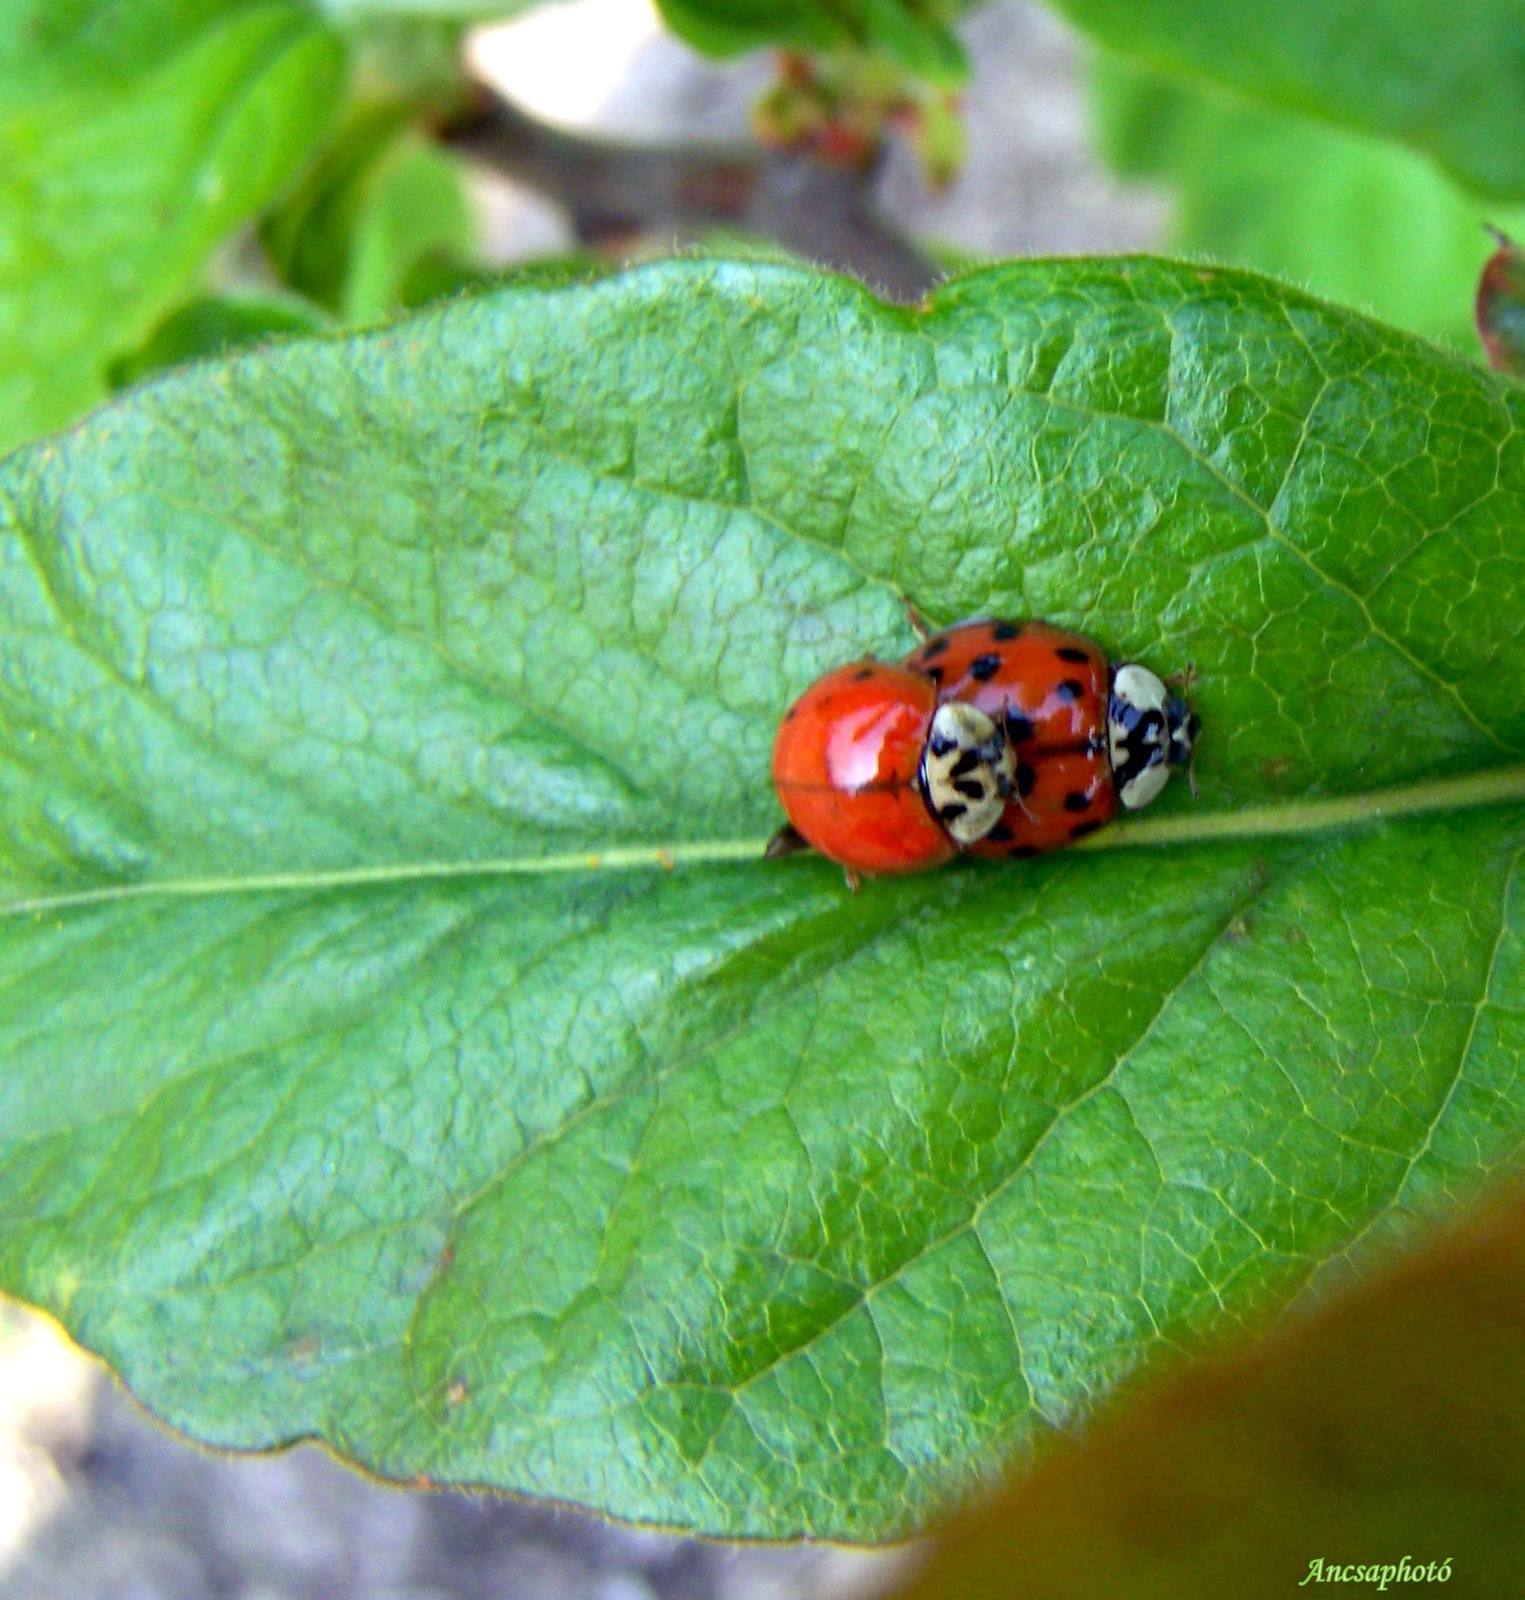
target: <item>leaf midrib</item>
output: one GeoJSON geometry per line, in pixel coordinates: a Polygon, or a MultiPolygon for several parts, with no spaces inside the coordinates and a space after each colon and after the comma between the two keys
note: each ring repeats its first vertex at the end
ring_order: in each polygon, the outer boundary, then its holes
{"type": "MultiPolygon", "coordinates": [[[[762,861],[766,837],[625,845],[546,855],[388,863],[361,867],[155,880],[0,902],[0,919],[46,915],[140,899],[208,898],[223,895],[320,892],[337,889],[582,872],[646,870],[762,861]]],[[[1069,847],[1082,852],[1161,847],[1328,832],[1416,816],[1525,801],[1525,768],[1523,764],[1343,796],[1298,799],[1280,803],[1125,822],[1069,847]]]]}

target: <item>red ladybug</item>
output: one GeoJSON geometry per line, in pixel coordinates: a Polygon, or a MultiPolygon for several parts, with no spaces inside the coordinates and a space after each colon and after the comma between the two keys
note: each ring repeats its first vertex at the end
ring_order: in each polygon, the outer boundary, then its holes
{"type": "Polygon", "coordinates": [[[798,836],[852,871],[876,874],[915,872],[940,865],[957,853],[953,839],[924,801],[920,770],[939,696],[933,681],[902,666],[869,660],[843,666],[819,679],[786,713],[774,745],[772,778],[798,836]]]}
{"type": "Polygon", "coordinates": [[[1113,666],[1093,640],[1044,623],[978,619],[929,637],[900,667],[872,660],[837,669],[817,682],[787,713],[775,743],[772,776],[791,823],[769,849],[775,855],[808,844],[855,874],[907,873],[938,866],[960,851],[981,856],[1029,855],[1060,847],[1105,825],[1120,804],[1135,810],[1160,793],[1172,767],[1189,761],[1200,724],[1187,705],[1150,670],[1130,662],[1113,666]]]}

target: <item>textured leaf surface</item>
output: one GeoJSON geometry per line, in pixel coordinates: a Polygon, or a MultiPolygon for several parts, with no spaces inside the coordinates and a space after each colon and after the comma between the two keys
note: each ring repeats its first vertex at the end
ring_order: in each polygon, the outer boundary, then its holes
{"type": "Polygon", "coordinates": [[[164,378],[0,471],[0,701],[6,916],[0,918],[0,1283],[56,1312],[161,1414],[200,1438],[249,1447],[314,1432],[383,1473],[495,1484],[715,1533],[888,1536],[1085,1405],[1144,1356],[1275,1305],[1508,1158],[1521,1142],[1525,810],[1437,811],[1457,784],[1518,778],[1525,733],[1525,465],[1519,389],[1418,342],[1246,276],[1142,261],[1004,267],[946,286],[926,312],[886,308],[849,283],[771,264],[668,263],[589,287],[490,294],[359,339],[302,342],[164,378]],[[1040,614],[1080,625],[1118,652],[1200,673],[1202,801],[1168,794],[1166,826],[1200,841],[846,888],[823,862],[754,859],[778,815],[766,771],[777,715],[817,672],[858,652],[907,649],[902,592],[935,615],[1040,614]],[[1429,815],[1341,833],[1256,837],[1377,789],[1424,780],[1429,815]],[[678,870],[615,870],[668,843],[678,870]]]}
{"type": "Polygon", "coordinates": [[[1078,1595],[1143,1600],[1183,1595],[1285,1596],[1298,1586],[1349,1583],[1410,1592],[1409,1583],[1455,1582],[1455,1593],[1508,1594],[1517,1586],[1525,1539],[1516,1510],[1525,1491],[1525,1373],[1518,1356],[1525,1329],[1525,1208],[1516,1197],[1506,1208],[1493,1206],[1318,1315],[1195,1368],[1112,1414],[947,1534],[938,1557],[908,1592],[906,1600],[1006,1600],[1016,1571],[1029,1600],[1069,1600],[1078,1595]]]}
{"type": "Polygon", "coordinates": [[[1096,63],[1098,120],[1108,161],[1126,174],[1170,183],[1178,197],[1171,230],[1174,247],[1230,264],[1263,270],[1474,355],[1479,350],[1471,319],[1477,279],[1491,248],[1482,225],[1487,219],[1514,229],[1525,223],[1525,212],[1469,195],[1424,155],[1399,144],[1260,106],[1128,66],[1113,58],[1096,63]]]}
{"type": "Polygon", "coordinates": [[[1525,198],[1525,0],[1290,0],[1274,7],[1261,0],[1053,0],[1054,5],[1106,45],[1148,66],[1186,77],[1205,77],[1269,104],[1407,143],[1430,153],[1470,188],[1497,197],[1525,198]]]}
{"type": "Polygon", "coordinates": [[[207,257],[228,231],[263,205],[293,173],[325,126],[338,88],[339,48],[299,7],[283,4],[213,4],[211,0],[157,0],[138,6],[10,7],[0,21],[0,449],[70,420],[107,393],[105,369],[112,356],[135,347],[192,282],[207,257]]]}

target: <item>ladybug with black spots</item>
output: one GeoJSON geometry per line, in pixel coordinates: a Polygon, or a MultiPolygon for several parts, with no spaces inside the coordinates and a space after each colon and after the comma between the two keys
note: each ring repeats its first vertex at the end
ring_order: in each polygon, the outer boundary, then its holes
{"type": "Polygon", "coordinates": [[[931,869],[962,853],[983,857],[1030,856],[1066,845],[1105,826],[1119,808],[1139,809],[1161,793],[1173,768],[1190,763],[1201,724],[1185,700],[1150,669],[1134,662],[1113,664],[1093,640],[1044,622],[979,619],[932,634],[900,665],[872,660],[848,664],[820,678],[787,712],[775,742],[772,777],[790,822],[769,847],[772,856],[809,846],[843,866],[854,884],[858,875],[902,874],[931,869]]]}

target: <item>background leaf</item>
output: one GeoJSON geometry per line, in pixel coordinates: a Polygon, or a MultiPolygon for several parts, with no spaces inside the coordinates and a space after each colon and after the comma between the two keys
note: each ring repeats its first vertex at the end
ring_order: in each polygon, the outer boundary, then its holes
{"type": "Polygon", "coordinates": [[[1525,198],[1525,56],[1520,46],[1525,0],[1451,0],[1440,6],[1425,0],[1292,0],[1273,6],[1262,0],[1054,0],[1056,7],[1110,48],[1144,66],[1229,87],[1273,107],[1326,120],[1424,149],[1468,187],[1495,198],[1525,198]]]}
{"type": "Polygon", "coordinates": [[[203,297],[177,308],[156,327],[143,346],[112,363],[107,376],[114,389],[123,388],[154,373],[193,360],[204,359],[294,333],[310,333],[322,330],[327,323],[320,309],[295,296],[270,296],[259,298],[243,296],[203,297]]]}
{"type": "Polygon", "coordinates": [[[1454,1579],[1458,1593],[1505,1594],[1516,1585],[1522,1541],[1515,1510],[1525,1489],[1525,1386],[1518,1354],[1525,1329],[1525,1207],[1493,1207],[1315,1318],[1278,1329],[1268,1340],[1200,1365],[1134,1404],[1116,1406],[1080,1441],[1055,1451],[1037,1472],[948,1532],[940,1556],[908,1592],[908,1600],[983,1600],[1010,1595],[1014,1571],[1031,1600],[1101,1594],[1121,1600],[1185,1594],[1285,1595],[1304,1581],[1315,1594],[1328,1582],[1362,1583],[1384,1591],[1454,1579]]]}
{"type": "Polygon", "coordinates": [[[1144,261],[1012,265],[946,285],[925,312],[882,306],[850,283],[776,265],[675,261],[585,287],[489,294],[360,339],[306,341],[165,377],[1,468],[0,697],[6,914],[0,921],[0,1283],[55,1312],[159,1413],[203,1440],[251,1447],[314,1432],[384,1474],[502,1485],[712,1533],[887,1537],[1061,1423],[1141,1361],[1283,1302],[1469,1187],[1520,1148],[1524,809],[1436,810],[1480,780],[1525,794],[1521,390],[1433,348],[1251,276],[1144,261]],[[905,650],[902,591],[942,619],[979,611],[1053,616],[1164,669],[1195,662],[1204,724],[1199,806],[1176,785],[1165,819],[1109,838],[1179,842],[846,889],[824,862],[755,859],[778,814],[766,771],[777,716],[817,672],[858,652],[905,650]],[[1421,779],[1424,815],[1348,832],[1294,830],[1372,811],[1371,790],[1421,779]]]}
{"type": "Polygon", "coordinates": [[[408,24],[431,20],[446,22],[463,21],[472,22],[504,19],[543,3],[555,3],[555,0],[318,0],[319,9],[337,22],[349,25],[367,25],[376,20],[396,16],[408,24]]]}
{"type": "Polygon", "coordinates": [[[262,0],[152,0],[151,4],[125,5],[99,0],[11,0],[0,13],[0,100],[8,109],[73,96],[85,90],[93,93],[122,91],[169,62],[190,38],[239,14],[262,8],[262,0]]]}
{"type": "Polygon", "coordinates": [[[261,232],[268,252],[285,281],[355,326],[384,319],[405,304],[410,277],[423,266],[436,275],[454,265],[458,278],[468,272],[477,253],[477,225],[465,189],[461,160],[410,129],[412,107],[390,103],[357,107],[346,126],[287,201],[266,220],[261,232]]]}
{"type": "Polygon", "coordinates": [[[967,73],[967,61],[951,25],[967,6],[968,0],[802,0],[656,0],[667,24],[701,51],[724,55],[767,46],[827,50],[846,46],[878,47],[908,71],[934,80],[957,81],[967,73]]]}
{"type": "Polygon", "coordinates": [[[150,6],[74,5],[60,12],[31,5],[9,9],[0,30],[0,212],[5,219],[0,265],[0,448],[66,422],[107,393],[105,368],[113,356],[140,344],[163,313],[185,294],[213,249],[287,182],[324,130],[340,83],[339,45],[299,7],[282,4],[213,5],[209,0],[165,0],[150,6]]]}
{"type": "Polygon", "coordinates": [[[1469,355],[1479,350],[1471,313],[1478,275],[1492,247],[1482,225],[1488,219],[1514,228],[1525,222],[1525,212],[1476,199],[1450,180],[1425,156],[1398,144],[1270,109],[1103,58],[1093,65],[1098,130],[1108,162],[1123,174],[1168,182],[1179,197],[1170,242],[1183,251],[1266,271],[1427,336],[1445,340],[1469,355]]]}

